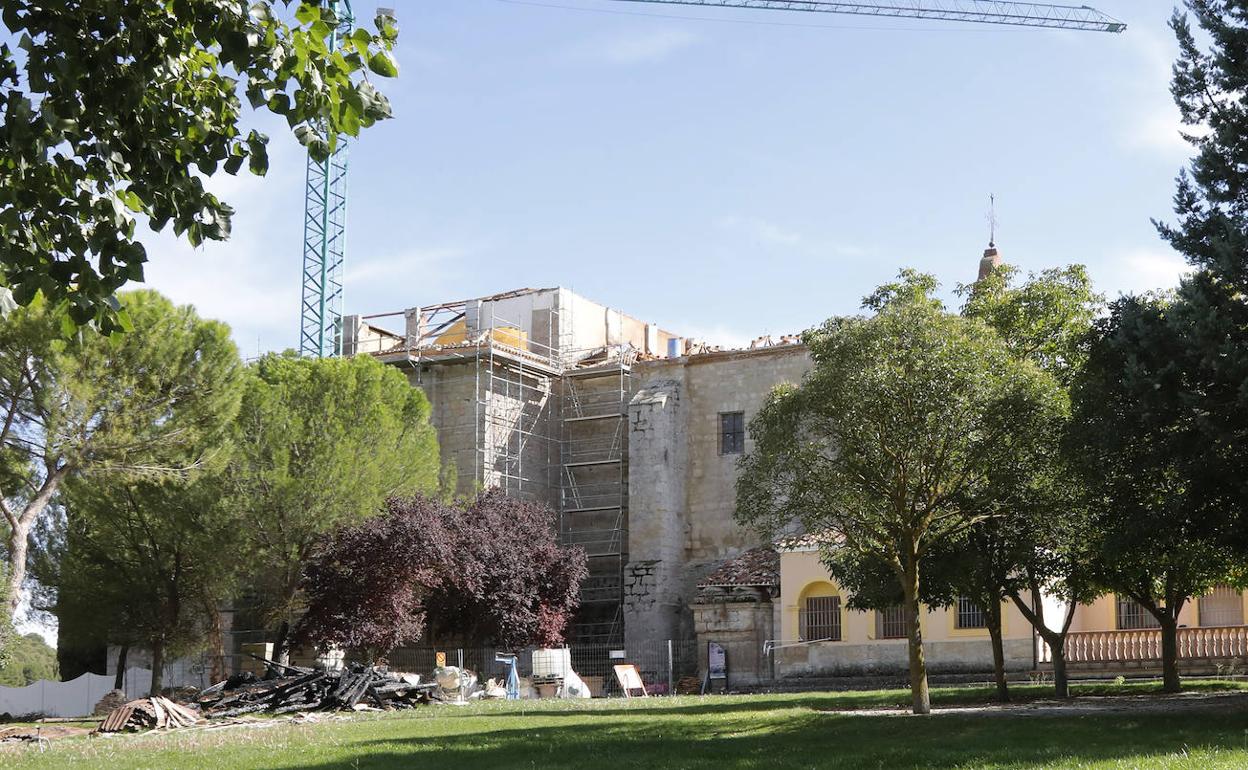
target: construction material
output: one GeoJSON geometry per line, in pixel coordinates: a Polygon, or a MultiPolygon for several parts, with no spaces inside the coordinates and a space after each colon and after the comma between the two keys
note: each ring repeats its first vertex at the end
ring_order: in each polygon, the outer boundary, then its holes
{"type": "Polygon", "coordinates": [[[613,666],[614,673],[623,693],[626,698],[641,697],[649,697],[639,671],[634,664],[621,664],[613,666]]]}
{"type": "Polygon", "coordinates": [[[435,685],[421,684],[418,676],[389,672],[385,667],[357,667],[337,671],[318,671],[293,667],[282,667],[290,676],[260,681],[250,674],[237,675],[202,692],[196,700],[208,718],[228,718],[254,713],[278,714],[296,712],[352,710],[362,702],[381,709],[408,708],[428,700],[428,695],[435,685]]]}
{"type": "Polygon", "coordinates": [[[97,731],[103,733],[127,732],[166,729],[175,729],[192,726],[203,720],[201,714],[193,709],[178,704],[164,697],[157,696],[128,702],[114,709],[102,722],[97,731]]]}

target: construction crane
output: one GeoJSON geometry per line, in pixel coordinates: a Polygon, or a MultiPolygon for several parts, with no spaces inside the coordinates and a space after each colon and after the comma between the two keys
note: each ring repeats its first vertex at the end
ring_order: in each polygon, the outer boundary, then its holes
{"type": "Polygon", "coordinates": [[[837,2],[825,0],[613,0],[621,2],[813,12],[884,17],[907,18],[1119,33],[1127,29],[1125,24],[1095,9],[1085,6],[1054,5],[1043,3],[1004,2],[993,0],[895,0],[885,3],[837,2]]]}
{"type": "MultiPolygon", "coordinates": [[[[318,160],[310,154],[307,158],[302,253],[301,323],[299,349],[300,355],[316,357],[334,356],[341,353],[342,339],[341,321],[344,309],[343,272],[345,267],[348,153],[346,139],[340,136],[334,151],[326,160],[318,160]]],[[[329,48],[332,53],[350,35],[354,22],[350,0],[328,0],[323,6],[333,13],[337,23],[330,36],[329,48]]]]}
{"type": "MultiPolygon", "coordinates": [[[[347,142],[340,140],[335,151],[325,162],[308,157],[303,238],[303,256],[300,355],[317,357],[340,355],[342,349],[343,277],[346,256],[347,142]]],[[[1122,33],[1127,25],[1091,7],[987,0],[894,0],[884,3],[834,2],[827,0],[610,0],[616,2],[789,11],[935,20],[1114,33],[1122,33]]],[[[338,21],[329,43],[332,52],[349,35],[354,22],[350,0],[322,0],[338,21]]]]}

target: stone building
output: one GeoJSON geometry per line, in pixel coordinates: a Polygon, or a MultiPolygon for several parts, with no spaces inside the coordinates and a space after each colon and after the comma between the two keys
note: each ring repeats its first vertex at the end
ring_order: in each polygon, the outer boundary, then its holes
{"type": "Polygon", "coordinates": [[[367,353],[402,369],[429,397],[445,463],[454,465],[461,493],[498,486],[508,494],[547,502],[559,512],[561,540],[584,548],[590,558],[590,576],[582,587],[582,610],[571,633],[574,641],[633,645],[650,641],[694,638],[693,611],[699,582],[723,562],[759,545],[756,536],[734,523],[736,460],[751,447],[746,425],[775,384],[798,381],[809,366],[809,355],[795,337],[756,340],[749,349],[725,351],[708,347],[560,288],[530,289],[370,316],[344,318],[344,347],[347,354],[367,353]]]}

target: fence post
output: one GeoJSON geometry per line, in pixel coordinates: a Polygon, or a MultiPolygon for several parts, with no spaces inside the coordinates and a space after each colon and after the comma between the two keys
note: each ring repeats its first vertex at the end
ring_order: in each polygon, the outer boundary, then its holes
{"type": "Polygon", "coordinates": [[[673,662],[673,642],[670,638],[667,642],[667,694],[670,696],[674,695],[673,662]]]}
{"type": "Polygon", "coordinates": [[[457,649],[458,668],[463,669],[464,665],[464,656],[462,647],[457,649]]]}

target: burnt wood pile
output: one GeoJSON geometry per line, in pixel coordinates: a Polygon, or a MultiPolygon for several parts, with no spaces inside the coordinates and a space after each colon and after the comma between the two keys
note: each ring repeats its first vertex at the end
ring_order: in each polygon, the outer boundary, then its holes
{"type": "Polygon", "coordinates": [[[352,710],[371,707],[380,709],[409,708],[428,701],[428,694],[436,685],[419,683],[419,679],[411,675],[392,673],[385,668],[357,666],[336,671],[320,671],[295,667],[281,667],[286,676],[261,680],[250,674],[240,674],[201,692],[195,700],[205,716],[211,719],[233,717],[254,713],[280,714],[294,712],[352,710]]]}

